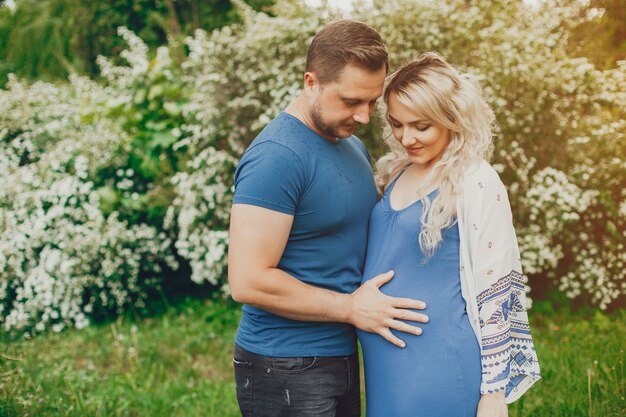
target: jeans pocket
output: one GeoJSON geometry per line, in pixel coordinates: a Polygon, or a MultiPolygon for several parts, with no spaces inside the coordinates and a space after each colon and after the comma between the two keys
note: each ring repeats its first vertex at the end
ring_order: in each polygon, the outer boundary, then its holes
{"type": "Polygon", "coordinates": [[[295,357],[289,358],[274,357],[268,358],[268,362],[267,365],[271,372],[282,373],[296,373],[305,371],[314,367],[317,362],[317,357],[313,356],[309,357],[295,357]]]}
{"type": "Polygon", "coordinates": [[[236,387],[236,394],[242,417],[248,417],[252,415],[253,383],[253,378],[254,374],[253,369],[253,363],[236,359],[233,359],[234,372],[236,387]]]}

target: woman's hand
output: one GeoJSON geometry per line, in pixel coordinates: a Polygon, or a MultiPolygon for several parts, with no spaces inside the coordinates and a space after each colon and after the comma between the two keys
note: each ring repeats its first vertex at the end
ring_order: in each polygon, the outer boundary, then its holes
{"type": "Polygon", "coordinates": [[[505,393],[506,392],[502,391],[497,393],[491,394],[482,394],[478,406],[477,413],[477,417],[508,417],[508,411],[507,406],[505,400],[505,393]]]}

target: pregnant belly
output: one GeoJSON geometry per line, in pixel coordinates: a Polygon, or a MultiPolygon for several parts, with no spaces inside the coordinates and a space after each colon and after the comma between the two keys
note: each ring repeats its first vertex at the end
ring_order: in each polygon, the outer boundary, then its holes
{"type": "Polygon", "coordinates": [[[358,332],[363,352],[368,416],[413,416],[419,409],[424,416],[466,416],[475,413],[481,381],[480,352],[473,333],[457,329],[443,338],[425,332],[423,336],[399,335],[407,344],[405,348],[397,348],[379,336],[370,333],[358,332]]]}

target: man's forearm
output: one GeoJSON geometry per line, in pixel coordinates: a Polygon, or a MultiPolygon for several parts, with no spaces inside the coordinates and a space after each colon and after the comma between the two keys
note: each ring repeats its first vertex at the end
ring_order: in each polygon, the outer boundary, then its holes
{"type": "Polygon", "coordinates": [[[407,323],[407,321],[428,322],[428,316],[414,311],[426,308],[422,301],[405,298],[391,297],[382,293],[379,288],[393,278],[393,271],[381,274],[369,280],[351,294],[344,294],[306,284],[283,271],[276,268],[258,268],[254,273],[229,268],[229,281],[231,285],[231,294],[236,301],[258,307],[283,317],[303,321],[334,322],[349,323],[362,330],[378,334],[397,346],[404,347],[405,343],[393,333],[390,329],[418,335],[422,333],[421,328],[407,323]]]}
{"type": "Polygon", "coordinates": [[[305,283],[277,268],[268,268],[254,274],[254,280],[237,277],[242,281],[235,292],[231,278],[231,291],[234,299],[239,302],[254,306],[286,318],[303,321],[342,322],[350,322],[352,298],[350,294],[344,294],[305,283]]]}

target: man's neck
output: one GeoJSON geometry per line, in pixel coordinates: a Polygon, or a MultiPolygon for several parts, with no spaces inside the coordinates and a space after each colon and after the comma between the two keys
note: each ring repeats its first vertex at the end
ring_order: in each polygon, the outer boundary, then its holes
{"type": "Polygon", "coordinates": [[[310,116],[310,112],[302,96],[300,95],[290,104],[286,107],[284,111],[288,114],[298,119],[299,120],[317,134],[327,140],[331,142],[336,142],[340,139],[334,137],[330,137],[319,130],[313,122],[310,116]]]}

